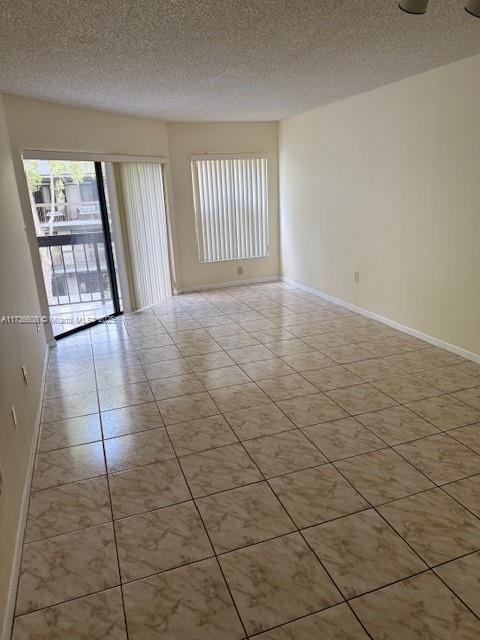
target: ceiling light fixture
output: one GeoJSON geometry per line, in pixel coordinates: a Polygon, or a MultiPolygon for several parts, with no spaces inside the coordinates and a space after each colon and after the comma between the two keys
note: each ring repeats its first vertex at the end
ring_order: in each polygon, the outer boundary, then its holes
{"type": "Polygon", "coordinates": [[[480,18],[480,0],[469,0],[465,6],[465,10],[472,15],[476,17],[480,18]]]}
{"type": "Polygon", "coordinates": [[[400,9],[408,13],[417,15],[425,13],[427,9],[429,0],[400,0],[399,5],[400,9]]]}

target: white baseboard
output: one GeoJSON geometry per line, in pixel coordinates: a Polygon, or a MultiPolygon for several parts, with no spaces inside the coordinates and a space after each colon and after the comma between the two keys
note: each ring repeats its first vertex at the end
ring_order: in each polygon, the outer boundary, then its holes
{"type": "Polygon", "coordinates": [[[276,281],[280,280],[281,276],[268,276],[270,277],[265,277],[234,281],[206,284],[198,285],[190,287],[181,288],[174,290],[174,294],[192,293],[207,290],[218,289],[236,286],[276,281]]]}
{"type": "Polygon", "coordinates": [[[15,609],[17,589],[20,571],[24,538],[29,506],[30,493],[35,460],[39,436],[41,419],[41,414],[46,380],[46,376],[49,352],[50,350],[47,343],[45,351],[40,392],[40,397],[36,413],[28,462],[26,471],[16,535],[15,544],[4,617],[1,636],[1,640],[10,640],[12,629],[15,609]]]}
{"type": "Polygon", "coordinates": [[[283,281],[304,291],[328,301],[341,306],[362,315],[375,320],[400,331],[458,355],[474,362],[480,364],[480,354],[475,353],[458,346],[422,332],[372,311],[335,297],[290,278],[282,276],[283,281]]]}

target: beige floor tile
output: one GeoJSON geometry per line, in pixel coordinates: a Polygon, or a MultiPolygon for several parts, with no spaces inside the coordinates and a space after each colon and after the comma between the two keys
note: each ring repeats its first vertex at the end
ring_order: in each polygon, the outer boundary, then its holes
{"type": "Polygon", "coordinates": [[[299,398],[278,402],[278,406],[293,422],[298,428],[342,418],[346,416],[346,412],[342,409],[323,393],[319,393],[299,398]]]}
{"type": "Polygon", "coordinates": [[[104,442],[107,466],[109,473],[125,470],[139,466],[167,460],[176,457],[170,442],[165,428],[159,428],[109,439],[104,442]]]}
{"type": "Polygon", "coordinates": [[[226,353],[222,351],[219,352],[209,353],[201,355],[187,357],[186,361],[194,372],[205,371],[212,369],[235,365],[234,360],[226,353]]]}
{"type": "Polygon", "coordinates": [[[303,433],[316,445],[329,460],[337,460],[387,447],[384,443],[372,433],[353,418],[349,417],[334,421],[312,426],[302,429],[303,433]]]}
{"type": "Polygon", "coordinates": [[[222,567],[243,621],[249,634],[257,633],[335,604],[341,601],[340,595],[317,559],[299,535],[295,533],[284,537],[262,543],[229,553],[220,557],[222,567]]]}
{"type": "Polygon", "coordinates": [[[446,395],[432,398],[408,404],[407,406],[413,411],[430,422],[440,430],[445,430],[468,425],[476,422],[480,422],[480,412],[472,407],[460,401],[453,396],[446,395]]]}
{"type": "Polygon", "coordinates": [[[213,556],[213,551],[200,518],[193,502],[190,501],[122,519],[115,522],[116,539],[122,582],[128,582],[183,565],[213,556]]]}
{"type": "Polygon", "coordinates": [[[197,393],[204,391],[205,387],[195,374],[186,374],[188,375],[176,376],[150,381],[150,387],[156,400],[161,400],[174,397],[197,393]]]}
{"type": "Polygon", "coordinates": [[[131,515],[186,501],[191,497],[182,472],[177,461],[170,460],[136,468],[128,471],[113,474],[109,475],[109,481],[113,513],[115,518],[120,518],[131,515]]]}
{"type": "Polygon", "coordinates": [[[191,373],[192,369],[185,359],[181,358],[160,362],[156,362],[144,364],[143,367],[147,380],[152,380],[166,378],[172,376],[187,374],[191,373]]]}
{"type": "Polygon", "coordinates": [[[473,407],[478,410],[480,410],[480,386],[472,388],[457,392],[453,394],[454,397],[463,402],[473,407]]]}
{"type": "Polygon", "coordinates": [[[228,355],[238,364],[242,364],[257,361],[272,359],[276,355],[263,345],[254,345],[252,346],[239,348],[228,351],[228,355]]]}
{"type": "Polygon", "coordinates": [[[451,393],[475,386],[480,385],[480,368],[477,374],[465,370],[463,365],[454,365],[420,373],[417,377],[446,393],[451,393]]]}
{"type": "Polygon", "coordinates": [[[283,359],[289,366],[299,372],[303,372],[333,366],[335,363],[331,360],[319,352],[312,350],[308,352],[284,356],[283,359]]]}
{"type": "Polygon", "coordinates": [[[430,573],[426,573],[411,578],[351,601],[351,606],[373,638],[393,640],[423,640],[427,638],[438,640],[473,640],[480,635],[480,622],[451,592],[437,577],[430,573]]]}
{"type": "Polygon", "coordinates": [[[72,640],[127,640],[120,588],[117,587],[28,614],[15,618],[12,640],[72,640]]]}
{"type": "Polygon", "coordinates": [[[241,441],[265,435],[269,435],[296,428],[293,424],[277,406],[272,403],[257,406],[226,413],[224,416],[241,441]]]}
{"type": "Polygon", "coordinates": [[[110,502],[106,477],[93,478],[95,479],[72,483],[57,487],[33,492],[30,499],[29,512],[25,537],[25,543],[81,529],[106,522],[111,520],[110,502]]]}
{"type": "Polygon", "coordinates": [[[298,374],[274,377],[258,381],[258,386],[275,402],[318,392],[317,388],[307,381],[305,378],[298,374]]]}
{"type": "Polygon", "coordinates": [[[335,466],[340,470],[360,493],[373,505],[378,505],[434,487],[433,483],[395,452],[390,449],[379,450],[337,462],[335,466]]]}
{"type": "Polygon", "coordinates": [[[140,363],[144,364],[154,362],[166,361],[182,357],[182,354],[176,346],[170,345],[171,346],[166,346],[144,349],[137,351],[137,356],[140,363]]]}
{"type": "Polygon", "coordinates": [[[480,423],[468,426],[463,427],[449,431],[448,434],[456,440],[462,443],[466,446],[473,450],[480,455],[480,423]]]}
{"type": "Polygon", "coordinates": [[[362,383],[362,379],[349,371],[342,366],[338,365],[339,366],[331,366],[324,368],[310,370],[303,372],[303,376],[313,384],[321,391],[327,391],[339,388],[360,384],[362,383]]]}
{"type": "Polygon", "coordinates": [[[35,465],[32,486],[32,490],[44,489],[68,483],[103,475],[106,473],[102,443],[96,442],[38,454],[35,465]]]}
{"type": "Polygon", "coordinates": [[[103,524],[78,532],[70,533],[46,540],[29,543],[24,546],[16,609],[17,614],[28,612],[119,585],[119,578],[112,524],[103,524]]]}
{"type": "Polygon", "coordinates": [[[153,402],[130,406],[101,413],[102,426],[103,434],[106,439],[143,431],[156,428],[163,426],[163,421],[161,417],[157,405],[153,402]]]}
{"type": "Polygon", "coordinates": [[[150,402],[154,399],[149,385],[146,381],[140,383],[132,384],[104,389],[98,389],[100,409],[103,412],[128,406],[150,402]]]}
{"type": "Polygon", "coordinates": [[[274,358],[269,360],[264,360],[242,364],[241,367],[244,371],[252,380],[257,381],[272,377],[286,375],[295,373],[294,369],[281,359],[279,358],[274,358]]]}
{"type": "Polygon", "coordinates": [[[172,345],[172,337],[167,335],[163,333],[154,333],[153,335],[135,338],[132,338],[132,343],[134,348],[138,350],[144,350],[163,346],[172,345]]]}
{"type": "Polygon", "coordinates": [[[427,398],[442,395],[441,391],[429,385],[413,375],[404,375],[377,381],[372,383],[375,387],[397,401],[403,403],[413,402],[427,398]]]}
{"type": "Polygon", "coordinates": [[[151,640],[158,637],[164,640],[177,640],[191,638],[197,640],[212,640],[217,637],[226,640],[241,640],[245,636],[221,573],[215,560],[209,559],[128,584],[124,588],[124,594],[127,623],[130,640],[151,640]]]}
{"type": "Polygon", "coordinates": [[[197,502],[201,515],[216,551],[219,554],[271,538],[289,533],[295,530],[295,526],[267,484],[262,482],[201,498],[197,502]]]}
{"type": "Polygon", "coordinates": [[[398,375],[400,369],[384,358],[374,358],[355,362],[349,364],[345,364],[346,369],[358,376],[366,382],[371,382],[398,375]]]}
{"type": "Polygon", "coordinates": [[[196,374],[207,390],[215,389],[227,386],[245,383],[250,383],[250,378],[236,365],[234,366],[208,370],[203,372],[199,372],[196,374]]]}
{"type": "Polygon", "coordinates": [[[198,497],[244,485],[261,480],[262,476],[241,445],[232,445],[186,456],[181,459],[181,464],[194,497],[198,497]]]}
{"type": "Polygon", "coordinates": [[[259,341],[246,332],[239,332],[237,333],[226,336],[216,337],[215,339],[218,344],[224,349],[232,349],[255,345],[259,344],[259,341]]]}
{"type": "Polygon", "coordinates": [[[269,400],[268,396],[258,387],[256,383],[246,383],[212,390],[210,393],[216,404],[222,412],[233,411],[267,403],[269,400]]]}
{"type": "Polygon", "coordinates": [[[436,568],[435,571],[460,598],[480,617],[480,552],[475,553],[453,561],[436,568]]]}
{"type": "Polygon", "coordinates": [[[209,417],[219,413],[218,409],[207,392],[194,394],[163,400],[158,402],[158,406],[161,414],[166,425],[169,425],[195,419],[209,417]]]}
{"type": "Polygon", "coordinates": [[[45,398],[49,399],[64,396],[94,392],[96,389],[95,377],[90,374],[92,373],[87,373],[82,375],[62,376],[61,378],[47,379],[45,387],[45,398]]]}
{"type": "Polygon", "coordinates": [[[270,485],[296,524],[300,528],[307,527],[340,517],[366,508],[368,504],[335,469],[332,465],[323,465],[321,466],[285,475],[270,480],[270,485]]]}
{"type": "Polygon", "coordinates": [[[322,348],[323,347],[318,346],[322,353],[338,364],[345,364],[361,360],[369,359],[374,355],[370,349],[354,344],[340,344],[339,346],[335,346],[326,339],[326,346],[322,348]]]}
{"type": "Polygon", "coordinates": [[[111,387],[127,385],[146,381],[146,377],[143,368],[139,365],[136,366],[123,368],[102,370],[96,373],[97,385],[98,389],[107,389],[111,387]]]}
{"type": "Polygon", "coordinates": [[[209,338],[207,339],[199,340],[193,343],[187,343],[178,345],[178,348],[184,357],[193,356],[216,352],[220,352],[221,348],[213,338],[209,338]]]}
{"type": "Polygon", "coordinates": [[[367,510],[304,530],[304,536],[315,552],[345,597],[350,598],[410,576],[427,568],[426,566],[408,546],[374,510],[367,510]]]}
{"type": "Polygon", "coordinates": [[[326,459],[311,442],[309,442],[301,432],[294,430],[245,441],[244,445],[250,455],[266,477],[271,477],[326,463],[326,459]]]}
{"type": "Polygon", "coordinates": [[[399,453],[437,484],[441,484],[454,481],[480,472],[480,456],[452,438],[444,434],[439,434],[394,447],[399,453]]]}
{"type": "Polygon", "coordinates": [[[357,415],[356,418],[359,422],[368,428],[390,446],[406,442],[427,436],[437,434],[438,430],[432,425],[408,409],[402,406],[393,407],[374,412],[357,415]]]}
{"type": "Polygon", "coordinates": [[[43,422],[50,422],[63,420],[84,415],[93,414],[98,412],[97,392],[83,393],[61,397],[46,399],[43,404],[42,419],[43,422]]]}
{"type": "Polygon", "coordinates": [[[97,441],[102,440],[102,433],[98,414],[90,414],[92,415],[81,416],[56,422],[42,423],[38,452],[44,452],[97,441]]]}
{"type": "Polygon", "coordinates": [[[367,640],[367,636],[362,627],[346,604],[340,604],[319,613],[310,615],[262,634],[255,636],[255,640],[350,640],[367,640]]]}
{"type": "Polygon", "coordinates": [[[454,559],[464,554],[480,549],[480,521],[454,500],[440,489],[435,489],[402,499],[379,507],[379,511],[398,532],[430,566],[454,559]]]}
{"type": "Polygon", "coordinates": [[[266,343],[266,347],[277,356],[282,357],[304,353],[311,351],[311,347],[299,338],[292,338],[294,339],[281,340],[273,341],[275,342],[266,343]]]}
{"type": "Polygon", "coordinates": [[[203,451],[238,442],[237,438],[223,416],[219,415],[211,416],[211,417],[188,421],[176,424],[168,427],[168,431],[177,455],[182,456],[203,451]]]}
{"type": "Polygon", "coordinates": [[[370,384],[361,385],[338,389],[327,392],[328,397],[336,402],[352,415],[383,409],[397,404],[395,401],[380,391],[370,384]]]}
{"type": "Polygon", "coordinates": [[[472,512],[478,517],[480,518],[480,474],[442,486],[445,491],[472,512]]]}

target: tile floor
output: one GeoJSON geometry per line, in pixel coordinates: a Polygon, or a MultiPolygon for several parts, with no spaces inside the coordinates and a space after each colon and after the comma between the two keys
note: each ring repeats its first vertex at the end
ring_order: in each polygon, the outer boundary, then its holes
{"type": "Polygon", "coordinates": [[[61,341],[51,353],[12,640],[296,640],[332,639],[343,640],[472,640],[480,638],[480,366],[279,282],[181,296],[61,341]]]}

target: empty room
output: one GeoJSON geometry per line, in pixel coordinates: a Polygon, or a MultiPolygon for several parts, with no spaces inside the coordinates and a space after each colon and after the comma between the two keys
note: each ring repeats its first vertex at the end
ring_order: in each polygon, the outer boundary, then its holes
{"type": "Polygon", "coordinates": [[[480,0],[103,0],[0,0],[0,640],[479,640],[480,628],[480,0]]]}

